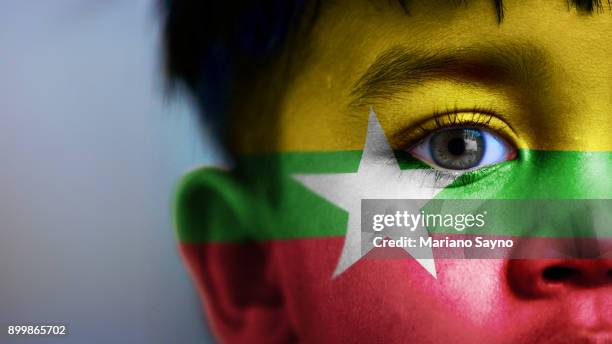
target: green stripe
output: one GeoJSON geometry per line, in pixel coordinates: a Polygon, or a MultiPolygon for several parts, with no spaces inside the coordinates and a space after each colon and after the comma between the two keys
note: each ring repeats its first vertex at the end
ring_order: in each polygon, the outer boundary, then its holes
{"type": "MultiPolygon", "coordinates": [[[[199,169],[185,176],[178,188],[175,210],[175,217],[178,239],[183,242],[228,242],[248,240],[265,240],[344,236],[348,217],[346,212],[324,200],[293,179],[290,174],[357,172],[362,151],[340,151],[336,152],[309,152],[273,154],[241,157],[236,163],[236,168],[231,173],[213,169],[199,169]]],[[[612,152],[584,152],[520,150],[518,160],[503,163],[462,177],[439,194],[436,198],[469,199],[612,199],[612,152]]],[[[401,153],[397,153],[401,169],[428,168],[424,164],[401,153]]],[[[560,236],[577,235],[573,233],[549,231],[542,236],[560,236]]],[[[522,233],[506,232],[490,234],[517,235],[522,233]]]]}

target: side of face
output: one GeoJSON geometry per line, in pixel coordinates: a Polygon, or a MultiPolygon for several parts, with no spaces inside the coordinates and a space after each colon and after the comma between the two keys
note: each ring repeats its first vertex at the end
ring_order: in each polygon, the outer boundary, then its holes
{"type": "Polygon", "coordinates": [[[177,223],[182,252],[200,290],[218,336],[230,342],[255,340],[323,342],[368,342],[471,343],[475,342],[518,343],[612,342],[612,285],[605,275],[612,267],[605,259],[589,261],[437,260],[437,280],[414,260],[361,260],[338,277],[331,278],[342,250],[348,218],[347,213],[297,182],[290,175],[308,173],[349,173],[357,170],[364,144],[369,111],[373,108],[394,151],[407,152],[425,137],[449,125],[438,117],[469,122],[470,117],[486,118],[478,125],[498,136],[516,150],[516,156],[503,161],[493,170],[445,192],[449,198],[498,199],[609,199],[612,194],[612,99],[612,42],[612,17],[608,11],[588,15],[569,8],[564,1],[505,2],[505,19],[499,25],[491,2],[480,1],[454,6],[445,1],[413,2],[408,16],[398,4],[362,0],[323,3],[316,23],[308,35],[294,45],[295,53],[246,93],[251,95],[240,107],[241,117],[232,124],[231,145],[237,157],[234,171],[194,171],[184,180],[177,204],[177,223]],[[553,266],[569,267],[586,277],[596,275],[597,283],[562,282],[549,289],[542,272],[553,266]]]}

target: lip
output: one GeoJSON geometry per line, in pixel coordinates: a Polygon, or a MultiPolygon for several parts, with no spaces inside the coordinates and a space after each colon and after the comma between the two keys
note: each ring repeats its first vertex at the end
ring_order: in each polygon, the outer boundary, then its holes
{"type": "MultiPolygon", "coordinates": [[[[563,343],[590,344],[612,344],[612,323],[608,317],[599,310],[592,310],[593,314],[589,312],[588,317],[591,321],[584,321],[585,313],[579,315],[576,308],[573,312],[567,313],[566,333],[565,340],[559,341],[563,343]],[[575,340],[567,341],[567,338],[575,338],[575,340]],[[583,320],[577,320],[581,318],[583,320]]],[[[602,301],[598,298],[591,299],[591,302],[595,302],[602,301]]],[[[584,311],[584,307],[577,307],[584,311]]]]}
{"type": "MultiPolygon", "coordinates": [[[[586,330],[582,331],[578,330],[573,331],[568,329],[569,331],[558,332],[543,342],[550,344],[569,344],[567,343],[576,344],[612,344],[612,333],[610,330],[600,331],[586,330]]],[[[533,343],[542,343],[543,338],[540,338],[533,343]]]]}
{"type": "Polygon", "coordinates": [[[550,332],[548,337],[535,337],[533,343],[562,344],[612,344],[612,328],[601,328],[591,329],[593,328],[586,329],[583,327],[567,326],[562,330],[550,332]]]}
{"type": "Polygon", "coordinates": [[[578,337],[579,339],[578,343],[593,344],[612,344],[612,331],[586,331],[578,337]]]}

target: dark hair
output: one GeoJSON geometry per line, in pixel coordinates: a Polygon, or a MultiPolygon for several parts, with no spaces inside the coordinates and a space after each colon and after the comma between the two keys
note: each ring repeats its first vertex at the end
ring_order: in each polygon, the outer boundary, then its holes
{"type": "MultiPolygon", "coordinates": [[[[201,116],[218,134],[222,130],[229,101],[235,91],[235,87],[241,79],[250,77],[279,54],[289,33],[303,21],[306,13],[310,13],[314,19],[319,6],[319,0],[163,0],[165,17],[164,40],[166,71],[171,83],[178,81],[186,85],[199,103],[201,116]]],[[[568,0],[568,6],[572,6],[584,13],[591,13],[603,9],[602,0],[568,0]]],[[[503,0],[493,0],[498,22],[502,22],[504,15],[503,0]]],[[[398,1],[406,13],[409,13],[410,0],[392,0],[398,1]]],[[[463,3],[467,0],[448,0],[456,6],[463,3]]]]}
{"type": "Polygon", "coordinates": [[[199,104],[201,117],[218,132],[223,128],[224,120],[230,98],[240,80],[250,77],[278,54],[290,30],[298,25],[306,8],[306,0],[269,0],[263,1],[241,0],[165,0],[165,15],[164,42],[166,71],[171,85],[177,81],[183,83],[194,96],[199,104]]]}

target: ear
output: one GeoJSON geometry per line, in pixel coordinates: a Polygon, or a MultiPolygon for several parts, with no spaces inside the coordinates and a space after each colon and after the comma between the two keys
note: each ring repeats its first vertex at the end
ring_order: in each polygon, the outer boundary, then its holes
{"type": "Polygon", "coordinates": [[[295,342],[293,329],[288,319],[278,279],[271,259],[273,246],[254,241],[249,233],[255,228],[256,213],[254,201],[243,186],[228,172],[212,168],[201,168],[186,175],[179,186],[175,206],[175,224],[181,253],[196,285],[214,332],[220,341],[229,343],[260,342],[295,342]]]}

